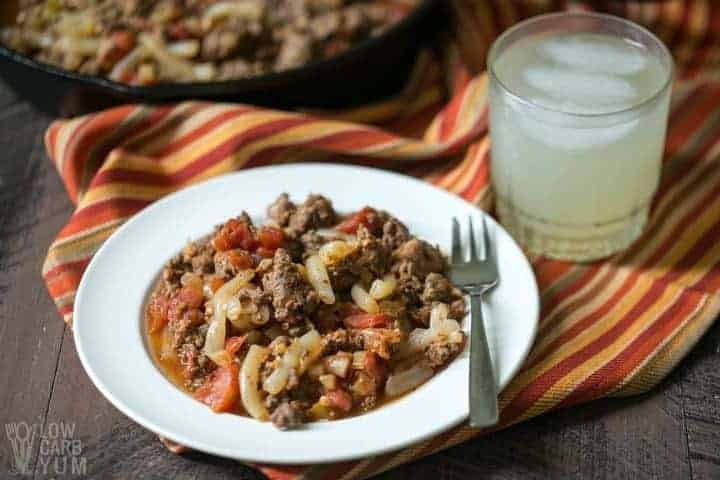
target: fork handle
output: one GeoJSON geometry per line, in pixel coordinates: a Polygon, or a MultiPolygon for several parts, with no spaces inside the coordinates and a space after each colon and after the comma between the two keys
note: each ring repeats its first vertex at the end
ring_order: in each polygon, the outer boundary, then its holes
{"type": "Polygon", "coordinates": [[[482,316],[482,292],[470,293],[471,305],[470,361],[469,390],[470,427],[484,427],[493,425],[498,422],[498,413],[497,392],[495,378],[482,316]]]}

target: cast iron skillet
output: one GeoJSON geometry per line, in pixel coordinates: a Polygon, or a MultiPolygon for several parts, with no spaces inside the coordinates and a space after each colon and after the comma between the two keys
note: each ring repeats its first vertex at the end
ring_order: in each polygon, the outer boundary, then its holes
{"type": "Polygon", "coordinates": [[[128,86],[99,77],[85,75],[55,67],[10,50],[0,45],[0,76],[15,92],[35,105],[39,110],[62,116],[72,116],[123,103],[158,103],[189,99],[240,102],[277,107],[291,107],[295,106],[329,108],[363,103],[396,92],[402,85],[408,74],[422,41],[443,23],[444,17],[441,2],[434,0],[421,0],[418,6],[397,24],[381,35],[359,43],[333,58],[313,62],[294,69],[241,80],[203,83],[167,84],[146,87],[128,86]]]}

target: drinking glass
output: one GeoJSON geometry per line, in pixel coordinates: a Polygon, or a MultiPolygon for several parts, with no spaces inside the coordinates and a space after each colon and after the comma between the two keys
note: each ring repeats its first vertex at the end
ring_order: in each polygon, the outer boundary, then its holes
{"type": "Polygon", "coordinates": [[[587,261],[604,257],[628,247],[643,231],[652,199],[659,182],[673,74],[672,58],[663,43],[649,31],[627,20],[609,15],[585,13],[559,13],[534,17],[511,28],[495,41],[488,55],[490,86],[491,175],[499,218],[512,236],[533,253],[566,260],[587,261]]]}

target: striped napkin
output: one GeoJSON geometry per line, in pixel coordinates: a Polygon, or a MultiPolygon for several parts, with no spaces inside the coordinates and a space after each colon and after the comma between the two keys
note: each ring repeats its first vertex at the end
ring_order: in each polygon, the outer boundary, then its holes
{"type": "MultiPolygon", "coordinates": [[[[488,185],[487,78],[480,70],[487,47],[499,32],[524,17],[559,8],[589,9],[589,4],[534,0],[452,0],[456,29],[442,54],[429,50],[420,54],[415,71],[404,91],[389,100],[353,110],[319,115],[274,111],[250,106],[191,102],[159,107],[131,105],[52,124],[46,135],[47,149],[77,209],[50,248],[42,274],[64,320],[71,325],[74,296],[85,266],[106,238],[128,218],[167,193],[233,170],[277,162],[315,160],[359,162],[406,172],[453,192],[485,209],[493,205],[488,185]]],[[[594,8],[628,17],[651,28],[671,47],[679,66],[665,154],[665,169],[647,232],[632,248],[606,261],[590,264],[575,264],[539,258],[532,259],[543,299],[538,337],[525,365],[500,396],[502,428],[545,412],[609,396],[624,396],[643,393],[661,381],[707,330],[720,310],[720,84],[716,69],[720,56],[720,5],[709,0],[686,1],[592,2],[594,8]]],[[[411,448],[360,461],[309,467],[256,466],[272,479],[361,479],[485,433],[462,425],[411,448]]]]}

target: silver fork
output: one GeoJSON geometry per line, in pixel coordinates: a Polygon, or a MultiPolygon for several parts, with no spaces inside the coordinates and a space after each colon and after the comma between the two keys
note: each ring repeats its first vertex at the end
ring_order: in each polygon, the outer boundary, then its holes
{"type": "Polygon", "coordinates": [[[478,256],[472,219],[468,217],[470,258],[466,261],[460,239],[460,225],[457,218],[453,218],[452,233],[451,276],[453,282],[469,295],[471,316],[469,386],[470,427],[484,427],[496,424],[498,419],[497,391],[482,314],[482,296],[498,284],[498,274],[485,220],[483,216],[481,244],[483,257],[478,256]]]}

